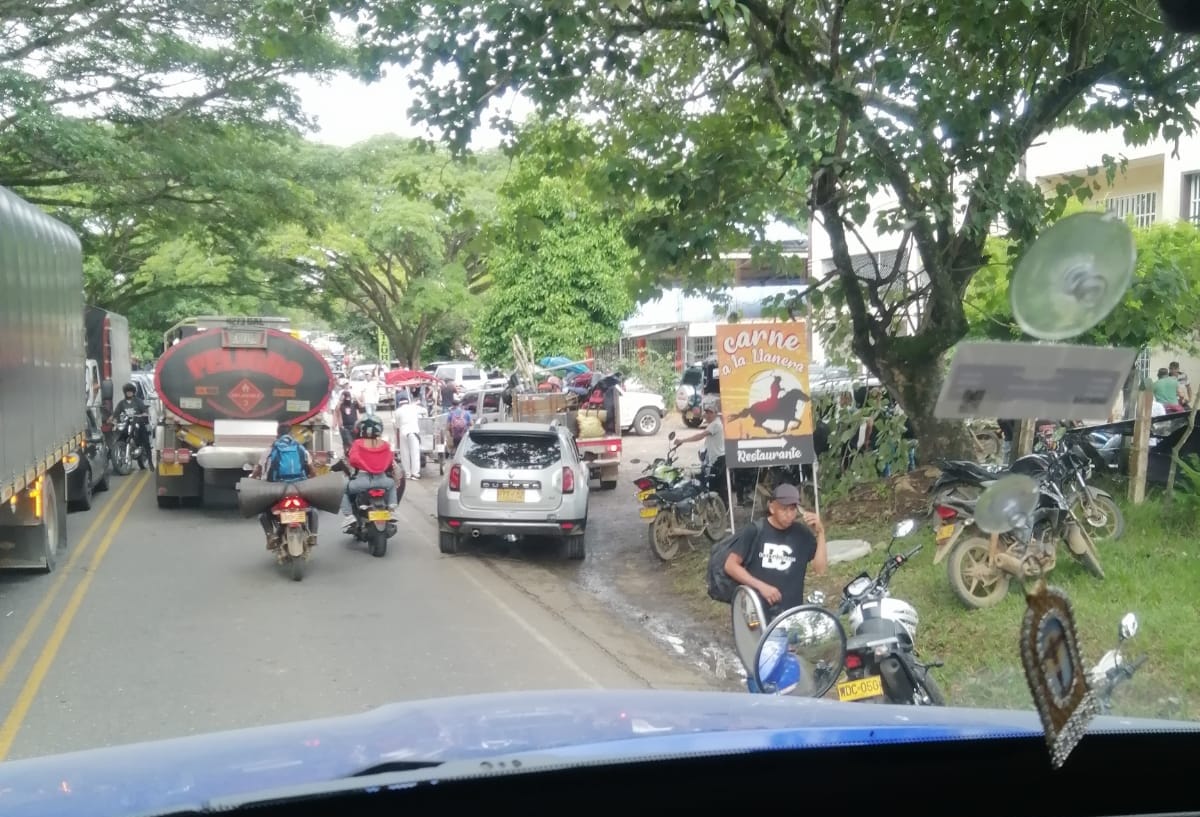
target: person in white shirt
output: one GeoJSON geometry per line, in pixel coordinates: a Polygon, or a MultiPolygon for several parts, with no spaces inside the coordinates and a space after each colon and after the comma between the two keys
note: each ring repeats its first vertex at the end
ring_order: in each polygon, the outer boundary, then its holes
{"type": "Polygon", "coordinates": [[[398,437],[397,445],[405,475],[410,479],[416,480],[420,478],[420,430],[419,425],[420,411],[405,393],[397,397],[396,409],[393,415],[398,437]]]}
{"type": "Polygon", "coordinates": [[[725,440],[722,421],[719,412],[719,403],[714,399],[709,399],[704,406],[704,419],[707,424],[704,430],[690,437],[678,439],[676,445],[704,440],[704,459],[710,467],[708,489],[719,494],[728,507],[729,502],[725,469],[725,440]]]}
{"type": "Polygon", "coordinates": [[[376,414],[376,410],[379,400],[380,393],[378,380],[374,376],[370,376],[366,381],[363,392],[363,402],[365,406],[366,414],[372,416],[376,414]]]}

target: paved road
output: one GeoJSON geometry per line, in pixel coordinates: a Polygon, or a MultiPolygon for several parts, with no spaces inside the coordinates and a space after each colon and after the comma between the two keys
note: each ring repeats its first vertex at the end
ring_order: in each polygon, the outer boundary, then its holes
{"type": "Polygon", "coordinates": [[[434,478],[411,484],[401,508],[401,530],[384,559],[376,559],[336,531],[336,518],[323,515],[321,540],[302,583],[290,582],[266,551],[256,520],[244,520],[234,512],[192,509],[158,510],[151,473],[137,473],[114,481],[90,512],[70,515],[70,545],[53,575],[0,574],[0,760],[359,711],[392,701],[480,692],[538,688],[711,688],[712,681],[609,613],[597,599],[563,574],[563,564],[531,558],[509,560],[466,555],[445,558],[437,551],[433,509],[434,478]]]}

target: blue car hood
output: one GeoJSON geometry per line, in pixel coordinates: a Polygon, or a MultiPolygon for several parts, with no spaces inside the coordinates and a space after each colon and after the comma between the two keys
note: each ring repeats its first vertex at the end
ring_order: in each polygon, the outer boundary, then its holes
{"type": "MultiPolygon", "coordinates": [[[[451,697],[394,704],[352,715],[62,754],[0,764],[0,813],[7,815],[129,815],[203,804],[212,799],[322,781],[338,780],[381,764],[414,761],[453,761],[531,753],[578,761],[668,754],[995,737],[1038,736],[1042,729],[1034,712],[868,705],[732,693],[637,691],[543,691],[451,697]]],[[[1100,718],[1092,730],[1200,729],[1197,724],[1100,718]]]]}

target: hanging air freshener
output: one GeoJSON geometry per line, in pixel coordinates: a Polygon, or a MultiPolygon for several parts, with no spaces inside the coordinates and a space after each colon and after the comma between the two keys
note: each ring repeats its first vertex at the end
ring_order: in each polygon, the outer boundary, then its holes
{"type": "Polygon", "coordinates": [[[1020,642],[1022,662],[1027,680],[1043,725],[1053,768],[1060,768],[1083,735],[1089,722],[1099,711],[1099,705],[1088,684],[1087,672],[1082,660],[1070,601],[1066,593],[1056,587],[1048,587],[1043,579],[1038,578],[1026,593],[1027,609],[1024,616],[1020,642]]]}

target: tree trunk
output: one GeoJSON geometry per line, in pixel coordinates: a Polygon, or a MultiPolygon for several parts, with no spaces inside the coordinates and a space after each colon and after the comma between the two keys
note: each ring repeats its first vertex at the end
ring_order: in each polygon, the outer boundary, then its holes
{"type": "Polygon", "coordinates": [[[918,443],[917,456],[919,464],[926,465],[941,459],[976,459],[970,433],[963,421],[942,419],[934,416],[934,410],[943,382],[943,359],[940,355],[934,365],[915,371],[907,362],[897,363],[882,359],[877,361],[877,375],[910,419],[918,443]]]}

